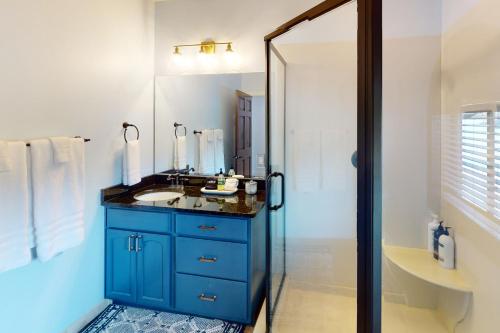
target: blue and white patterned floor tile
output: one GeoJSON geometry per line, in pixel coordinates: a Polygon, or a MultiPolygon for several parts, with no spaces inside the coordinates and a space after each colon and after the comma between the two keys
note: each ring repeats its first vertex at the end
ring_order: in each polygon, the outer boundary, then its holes
{"type": "Polygon", "coordinates": [[[142,309],[118,305],[110,305],[84,329],[79,333],[242,333],[244,329],[243,325],[228,322],[220,320],[215,320],[191,316],[142,309]]]}

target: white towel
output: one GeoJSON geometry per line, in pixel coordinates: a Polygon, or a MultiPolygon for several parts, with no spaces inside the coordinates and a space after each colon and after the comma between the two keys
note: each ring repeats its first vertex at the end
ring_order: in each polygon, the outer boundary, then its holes
{"type": "Polygon", "coordinates": [[[180,136],[175,138],[174,157],[174,168],[178,170],[186,168],[187,164],[187,159],[186,136],[180,136]]]}
{"type": "Polygon", "coordinates": [[[0,201],[1,205],[0,212],[0,272],[2,272],[20,267],[26,265],[32,261],[31,250],[33,246],[33,231],[30,211],[29,199],[28,172],[26,150],[26,144],[23,142],[11,142],[7,144],[6,155],[8,155],[12,165],[12,170],[0,173],[0,201]]]}
{"type": "Polygon", "coordinates": [[[127,142],[124,149],[123,160],[123,184],[127,186],[131,186],[141,182],[141,163],[140,144],[138,140],[133,140],[127,142]]]}
{"type": "Polygon", "coordinates": [[[224,139],[223,130],[221,129],[215,129],[214,132],[214,158],[215,168],[216,172],[219,172],[221,168],[224,172],[226,170],[225,166],[224,153],[224,139]]]}
{"type": "Polygon", "coordinates": [[[66,250],[79,245],[83,242],[85,235],[84,221],[85,175],[84,168],[85,164],[84,141],[80,138],[70,138],[69,159],[67,163],[54,163],[54,153],[50,140],[44,139],[31,141],[31,166],[33,201],[33,214],[37,255],[40,261],[47,261],[66,250]]]}
{"type": "Polygon", "coordinates": [[[5,141],[0,141],[0,172],[4,172],[9,171],[12,169],[12,162],[10,156],[8,143],[5,141]]]}
{"type": "Polygon", "coordinates": [[[214,160],[215,152],[214,131],[211,129],[203,129],[201,134],[199,135],[200,145],[200,151],[199,164],[198,169],[200,174],[213,175],[216,173],[215,164],[215,158],[214,160]]]}
{"type": "Polygon", "coordinates": [[[53,152],[54,159],[55,163],[65,163],[69,161],[70,160],[70,156],[71,138],[67,137],[52,137],[48,139],[51,141],[53,152]]]}

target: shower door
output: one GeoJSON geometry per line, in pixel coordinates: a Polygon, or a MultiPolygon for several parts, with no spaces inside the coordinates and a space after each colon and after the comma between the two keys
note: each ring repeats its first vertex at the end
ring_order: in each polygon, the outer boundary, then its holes
{"type": "Polygon", "coordinates": [[[267,94],[273,97],[268,99],[267,128],[268,173],[267,182],[268,209],[267,224],[267,269],[268,273],[267,290],[267,322],[271,323],[281,292],[285,275],[285,196],[285,100],[285,62],[276,49],[269,43],[268,50],[269,61],[267,94]]]}
{"type": "Polygon", "coordinates": [[[267,283],[266,316],[268,333],[311,332],[340,332],[381,333],[381,158],[382,70],[382,0],[326,0],[308,11],[287,22],[265,37],[267,60],[267,203],[267,283]]]}

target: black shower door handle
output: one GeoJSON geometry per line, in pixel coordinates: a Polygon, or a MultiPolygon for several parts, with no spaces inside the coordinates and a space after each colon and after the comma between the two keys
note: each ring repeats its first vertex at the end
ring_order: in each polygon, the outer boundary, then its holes
{"type": "Polygon", "coordinates": [[[276,211],[280,209],[284,206],[285,198],[285,177],[283,173],[277,172],[276,172],[269,174],[266,181],[268,209],[272,211],[276,211]],[[282,179],[281,188],[281,203],[278,205],[272,205],[271,198],[271,184],[272,178],[278,178],[278,177],[282,179]]]}

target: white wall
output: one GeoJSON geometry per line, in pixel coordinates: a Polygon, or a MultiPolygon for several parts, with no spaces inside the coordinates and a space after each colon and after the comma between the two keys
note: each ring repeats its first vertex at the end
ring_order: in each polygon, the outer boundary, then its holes
{"type": "MultiPolygon", "coordinates": [[[[443,0],[443,9],[444,13],[442,46],[443,58],[442,64],[443,76],[442,86],[443,98],[443,115],[458,115],[460,106],[466,104],[500,101],[500,42],[500,21],[497,16],[500,11],[500,3],[495,0],[443,0]]],[[[500,275],[500,241],[494,236],[485,231],[453,205],[443,199],[442,204],[442,214],[446,221],[454,227],[457,246],[457,266],[472,284],[474,289],[472,308],[464,322],[455,330],[460,333],[477,332],[496,332],[500,326],[500,290],[497,279],[500,275]]]]}
{"type": "Polygon", "coordinates": [[[152,172],[153,153],[153,78],[154,8],[152,2],[144,0],[77,1],[73,0],[53,0],[49,1],[0,1],[0,38],[2,45],[0,56],[0,135],[2,139],[28,140],[32,138],[60,135],[79,135],[93,139],[86,146],[86,205],[85,216],[87,236],[84,244],[68,251],[46,263],[34,262],[26,267],[0,274],[0,294],[4,303],[0,312],[1,331],[8,332],[59,333],[103,300],[104,292],[104,212],[100,205],[100,189],[121,182],[121,149],[123,145],[121,122],[128,121],[137,124],[141,130],[142,148],[142,171],[144,175],[152,172]]]}
{"type": "Polygon", "coordinates": [[[440,69],[440,54],[441,1],[431,0],[414,0],[408,1],[384,0],[383,5],[384,24],[383,29],[383,158],[383,237],[388,244],[426,248],[426,233],[430,212],[439,210],[439,189],[440,180],[439,139],[434,136],[432,129],[433,121],[439,120],[441,98],[440,91],[441,74],[440,69]]]}
{"type": "Polygon", "coordinates": [[[242,72],[263,72],[265,68],[265,51],[264,36],[273,31],[280,25],[321,2],[321,0],[255,0],[251,1],[237,0],[170,0],[156,4],[156,73],[160,75],[181,73],[188,74],[242,72]],[[212,66],[204,66],[196,59],[195,54],[199,49],[184,50],[195,60],[191,67],[178,67],[172,60],[173,46],[177,44],[186,44],[197,43],[209,38],[219,41],[234,41],[233,47],[239,56],[239,65],[228,65],[222,58],[224,46],[219,46],[217,59],[212,66]]]}
{"type": "MultiPolygon", "coordinates": [[[[199,159],[199,141],[192,130],[202,130],[208,128],[219,128],[224,130],[224,148],[226,171],[234,164],[235,125],[237,108],[237,90],[246,91],[264,90],[265,73],[244,73],[242,74],[186,75],[178,75],[160,76],[156,77],[155,136],[155,149],[156,171],[161,172],[173,168],[173,159],[175,130],[173,124],[178,121],[187,127],[187,160],[189,165],[197,170],[199,159]]],[[[256,113],[262,115],[265,110],[257,104],[255,108],[256,113]]],[[[184,136],[184,128],[178,128],[178,133],[184,136]]],[[[265,126],[264,122],[252,128],[261,128],[265,126]]],[[[266,119],[256,117],[255,121],[266,119]]],[[[257,150],[262,152],[262,144],[257,150]]]]}
{"type": "Polygon", "coordinates": [[[422,248],[426,247],[426,232],[431,212],[439,212],[440,165],[439,150],[439,137],[433,133],[433,122],[439,122],[441,96],[440,91],[441,76],[440,71],[440,36],[422,36],[402,38],[384,38],[383,63],[383,172],[383,237],[388,244],[422,248]]]}

